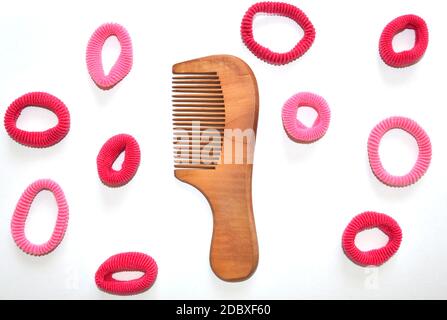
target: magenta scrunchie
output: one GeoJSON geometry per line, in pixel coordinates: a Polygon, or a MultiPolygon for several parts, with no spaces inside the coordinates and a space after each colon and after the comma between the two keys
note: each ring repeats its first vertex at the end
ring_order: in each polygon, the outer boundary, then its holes
{"type": "Polygon", "coordinates": [[[119,187],[125,185],[133,178],[137,171],[140,163],[140,149],[137,141],[131,135],[125,134],[118,134],[118,135],[111,137],[102,147],[97,157],[97,168],[100,179],[106,185],[112,187],[119,187]],[[113,164],[122,152],[125,152],[125,158],[121,168],[118,172],[112,168],[113,164]]]}
{"type": "Polygon", "coordinates": [[[16,99],[8,108],[5,114],[4,121],[5,128],[8,134],[12,139],[21,144],[29,147],[38,148],[44,148],[52,146],[61,141],[67,134],[70,128],[70,115],[68,110],[64,103],[56,97],[46,92],[30,92],[16,99]],[[52,128],[38,132],[21,130],[17,126],[17,121],[22,111],[29,106],[34,106],[47,109],[52,112],[55,113],[58,119],[58,124],[52,128]]]}
{"type": "Polygon", "coordinates": [[[312,45],[315,38],[315,29],[305,13],[298,8],[290,4],[279,2],[260,2],[251,6],[244,15],[241,25],[241,36],[243,41],[249,50],[260,59],[275,65],[284,65],[302,56],[312,45]],[[274,52],[255,41],[253,33],[253,21],[256,14],[259,13],[267,13],[287,17],[295,21],[304,31],[304,36],[291,51],[284,53],[278,53],[274,52]]]}
{"type": "Polygon", "coordinates": [[[418,16],[414,15],[405,15],[397,18],[390,22],[384,29],[381,35],[379,43],[379,52],[382,59],[389,66],[397,68],[401,68],[410,66],[418,62],[423,56],[428,46],[429,36],[428,28],[424,20],[418,16]],[[399,33],[406,29],[413,29],[416,34],[416,39],[414,47],[412,49],[401,52],[395,52],[392,43],[394,37],[399,33]]]}
{"type": "Polygon", "coordinates": [[[117,254],[107,259],[98,269],[95,275],[95,282],[100,289],[108,293],[118,295],[130,295],[142,293],[150,288],[155,281],[158,273],[158,268],[155,260],[151,257],[145,254],[137,252],[127,252],[123,253],[117,254]],[[115,280],[112,274],[124,271],[139,271],[145,274],[140,278],[128,281],[115,280]]]}
{"type": "Polygon", "coordinates": [[[342,246],[345,253],[348,258],[355,263],[361,266],[380,266],[391,258],[399,249],[402,239],[402,232],[400,227],[396,221],[385,214],[373,212],[365,212],[353,218],[344,231],[342,238],[342,246]],[[388,236],[389,240],[387,244],[382,248],[371,250],[366,252],[359,250],[355,244],[355,239],[357,234],[365,230],[374,228],[378,228],[388,236]]]}

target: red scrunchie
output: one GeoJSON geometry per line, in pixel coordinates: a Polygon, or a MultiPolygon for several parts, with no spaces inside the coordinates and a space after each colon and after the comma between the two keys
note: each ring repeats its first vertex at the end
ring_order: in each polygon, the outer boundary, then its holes
{"type": "Polygon", "coordinates": [[[290,4],[279,2],[259,2],[250,7],[243,17],[241,28],[241,35],[243,41],[251,52],[259,58],[269,63],[276,65],[284,65],[302,56],[311,46],[315,38],[315,29],[305,13],[298,8],[290,4]],[[292,50],[286,53],[276,53],[256,42],[253,35],[253,24],[254,16],[259,13],[265,13],[278,15],[290,18],[296,22],[304,31],[304,36],[292,50]]]}
{"type": "Polygon", "coordinates": [[[24,95],[15,100],[8,108],[5,114],[4,121],[5,128],[8,134],[12,139],[21,144],[29,147],[40,148],[45,148],[56,144],[62,140],[67,134],[70,128],[70,115],[68,110],[64,103],[56,97],[48,93],[42,92],[32,92],[24,95]],[[48,129],[44,131],[36,132],[22,130],[17,127],[16,123],[22,111],[29,106],[34,106],[44,108],[55,113],[58,119],[58,124],[52,128],[48,129]]]}
{"type": "Polygon", "coordinates": [[[354,217],[344,231],[342,239],[342,246],[345,253],[348,258],[355,263],[361,266],[380,266],[392,257],[398,250],[400,246],[402,238],[402,232],[400,227],[396,221],[390,217],[384,214],[373,212],[365,212],[354,217]],[[373,228],[378,228],[386,234],[389,238],[387,245],[381,248],[372,250],[366,252],[359,250],[355,244],[356,235],[360,232],[373,228]]]}
{"type": "Polygon", "coordinates": [[[131,135],[125,134],[119,134],[109,139],[102,147],[97,157],[97,166],[99,177],[104,184],[111,187],[119,187],[125,185],[133,178],[136,173],[140,163],[140,149],[137,141],[131,135]],[[125,158],[121,170],[117,171],[112,168],[113,164],[122,152],[125,152],[125,158]]]}
{"type": "Polygon", "coordinates": [[[137,252],[128,252],[114,255],[105,261],[98,269],[95,275],[95,282],[100,289],[110,294],[123,295],[131,295],[141,293],[149,289],[155,281],[157,276],[158,270],[157,264],[153,258],[145,254],[137,252]],[[125,271],[139,271],[145,274],[140,278],[128,281],[121,281],[113,278],[113,273],[122,272],[125,271]]]}
{"type": "Polygon", "coordinates": [[[380,56],[385,63],[391,67],[400,68],[411,66],[419,61],[423,56],[428,46],[429,36],[427,25],[423,19],[415,15],[405,15],[397,18],[390,22],[384,29],[380,38],[379,47],[380,56]],[[413,48],[399,53],[395,52],[392,45],[393,38],[399,33],[406,29],[413,29],[416,34],[416,40],[413,48]]]}

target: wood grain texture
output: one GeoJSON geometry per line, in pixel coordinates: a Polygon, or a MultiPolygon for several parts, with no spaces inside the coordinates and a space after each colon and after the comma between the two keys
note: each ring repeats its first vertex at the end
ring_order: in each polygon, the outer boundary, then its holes
{"type": "MultiPolygon", "coordinates": [[[[213,213],[213,231],[210,255],[210,261],[212,269],[219,278],[226,281],[241,281],[247,279],[255,272],[258,262],[258,246],[252,204],[252,163],[255,139],[245,138],[240,139],[230,133],[227,129],[240,130],[244,132],[248,129],[256,136],[259,102],[257,83],[253,73],[247,64],[237,57],[226,55],[217,55],[184,62],[173,66],[173,72],[175,76],[173,90],[177,95],[185,91],[189,92],[198,91],[198,94],[216,94],[206,88],[178,88],[178,79],[185,79],[200,82],[195,77],[205,77],[213,79],[213,83],[206,84],[223,95],[225,113],[224,122],[216,122],[222,117],[215,117],[215,123],[224,123],[225,133],[220,140],[221,148],[217,156],[218,161],[215,166],[203,166],[203,169],[175,169],[175,176],[180,180],[193,186],[203,193],[210,205],[213,213]],[[242,154],[237,157],[237,150],[243,150],[242,154]]],[[[188,108],[200,108],[201,113],[205,107],[196,106],[188,108]]],[[[191,155],[192,160],[198,154],[191,155]]],[[[220,99],[214,103],[221,103],[220,99]]],[[[210,124],[205,121],[205,126],[210,124]]],[[[174,122],[174,126],[180,125],[174,122]]]]}

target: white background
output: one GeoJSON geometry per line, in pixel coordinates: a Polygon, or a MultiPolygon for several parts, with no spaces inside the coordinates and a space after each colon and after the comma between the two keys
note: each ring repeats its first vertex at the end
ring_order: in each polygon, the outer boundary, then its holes
{"type": "MultiPolygon", "coordinates": [[[[443,1],[390,0],[370,1],[340,0],[312,0],[292,1],[308,15],[318,32],[313,46],[301,59],[282,67],[268,65],[251,54],[241,42],[239,30],[243,14],[254,1],[106,1],[70,2],[42,1],[3,1],[0,13],[0,119],[12,100],[29,91],[48,91],[63,100],[70,110],[72,122],[68,136],[56,146],[41,150],[26,148],[11,140],[2,128],[0,135],[0,298],[74,298],[99,299],[116,298],[97,290],[93,276],[99,265],[111,255],[125,251],[142,251],[154,257],[159,265],[159,276],[154,286],[146,293],[130,298],[149,299],[343,298],[447,298],[447,225],[446,210],[447,149],[445,145],[447,24],[443,1]],[[211,271],[208,260],[213,218],[205,198],[195,189],[176,180],[173,175],[170,92],[172,63],[219,53],[235,54],[245,60],[257,76],[260,92],[260,112],[253,181],[253,197],[260,252],[259,268],[250,280],[238,284],[221,282],[211,271]],[[366,147],[369,132],[380,120],[393,115],[407,116],[417,121],[430,135],[433,147],[433,160],[429,171],[416,185],[402,189],[389,188],[378,182],[369,169],[366,147]],[[10,222],[16,203],[24,189],[37,178],[52,178],[63,187],[70,207],[70,221],[64,241],[51,255],[32,258],[20,251],[11,238],[10,222]],[[387,213],[399,222],[404,236],[400,251],[387,263],[375,271],[358,267],[347,259],[341,250],[341,234],[351,218],[367,209],[387,213]],[[126,27],[133,39],[134,63],[131,73],[112,91],[100,91],[89,78],[85,63],[86,44],[93,31],[103,22],[118,22],[126,27]],[[426,20],[430,30],[430,42],[425,57],[415,66],[401,70],[390,68],[381,61],[378,52],[378,40],[385,25],[397,16],[408,13],[418,14],[426,20]],[[326,136],[315,144],[301,146],[288,139],[282,127],[281,107],[290,96],[301,91],[312,91],[325,97],[332,109],[332,121],[326,136]],[[96,156],[103,143],[111,136],[121,132],[132,134],[140,143],[142,159],[137,175],[127,186],[112,190],[101,184],[96,171],[96,156]]],[[[261,16],[255,20],[256,39],[273,49],[287,52],[298,40],[303,32],[288,19],[261,16]]],[[[385,166],[394,174],[404,174],[416,160],[417,146],[407,134],[392,132],[384,138],[381,152],[385,166]]],[[[56,208],[50,193],[44,192],[38,196],[29,216],[26,232],[31,241],[43,242],[50,236],[56,216],[56,208]]],[[[29,108],[19,120],[19,127],[30,129],[43,129],[57,122],[50,112],[29,108]]],[[[359,246],[365,249],[383,245],[387,239],[376,231],[360,235],[359,246]]],[[[111,66],[119,51],[117,41],[107,41],[104,52],[105,65],[111,66]]],[[[411,31],[396,38],[396,48],[410,48],[413,40],[411,31]]],[[[311,114],[304,112],[305,121],[310,121],[311,114]]]]}

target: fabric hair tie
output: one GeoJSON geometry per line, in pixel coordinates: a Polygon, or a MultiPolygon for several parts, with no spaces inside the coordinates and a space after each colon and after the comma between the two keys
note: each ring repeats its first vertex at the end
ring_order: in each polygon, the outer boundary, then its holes
{"type": "Polygon", "coordinates": [[[64,103],[56,97],[46,92],[30,92],[18,98],[10,105],[6,111],[4,119],[4,125],[7,132],[10,137],[17,142],[28,147],[39,148],[46,148],[54,145],[61,141],[67,134],[70,128],[70,115],[68,110],[64,103]],[[17,121],[22,111],[26,108],[32,106],[46,109],[54,113],[58,119],[58,124],[52,128],[42,131],[28,131],[22,130],[17,127],[17,121]]]}
{"type": "Polygon", "coordinates": [[[315,38],[315,29],[305,13],[298,8],[290,4],[279,2],[260,2],[251,6],[244,15],[241,25],[241,36],[244,43],[251,52],[260,59],[268,63],[276,65],[283,65],[291,62],[297,59],[307,52],[312,45],[315,38]],[[291,51],[284,53],[276,53],[258,43],[254,38],[253,31],[253,22],[255,15],[260,13],[264,13],[282,16],[289,18],[296,22],[304,31],[304,36],[295,46],[291,51]]]}
{"type": "Polygon", "coordinates": [[[107,90],[112,88],[119,82],[124,79],[126,75],[130,72],[133,62],[133,52],[131,39],[126,29],[122,26],[116,23],[107,23],[100,26],[92,35],[88,43],[86,55],[86,59],[88,71],[91,77],[98,87],[104,90],[107,90]],[[121,51],[117,60],[111,69],[108,75],[105,75],[102,60],[102,51],[105,41],[112,36],[116,36],[121,46],[121,51]]]}

